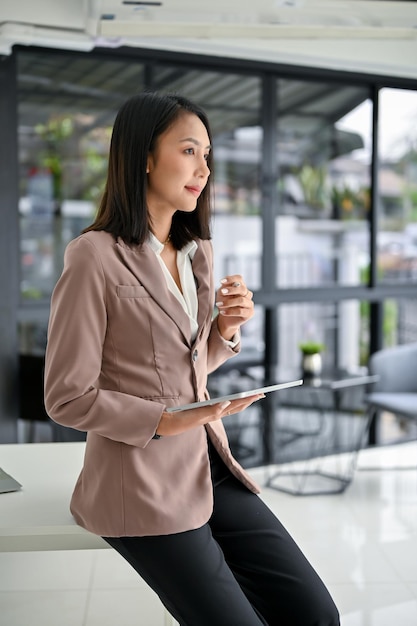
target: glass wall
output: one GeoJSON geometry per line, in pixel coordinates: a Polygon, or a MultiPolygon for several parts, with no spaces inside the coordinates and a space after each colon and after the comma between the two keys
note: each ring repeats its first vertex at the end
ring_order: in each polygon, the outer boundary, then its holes
{"type": "MultiPolygon", "coordinates": [[[[21,295],[23,304],[46,303],[62,267],[63,249],[92,220],[105,180],[110,133],[116,111],[127,97],[147,87],[181,93],[200,103],[207,111],[213,128],[215,163],[215,214],[213,222],[216,283],[226,274],[241,273],[252,291],[263,290],[261,271],[263,250],[261,185],[263,133],[260,77],[167,63],[96,58],[92,55],[20,50],[18,55],[21,266],[21,295]]],[[[369,276],[370,175],[372,128],[372,107],[368,88],[331,82],[293,79],[277,79],[276,142],[275,273],[277,290],[367,284],[369,276]]],[[[378,251],[379,276],[384,280],[415,280],[417,237],[412,225],[417,222],[415,119],[417,114],[417,94],[413,91],[382,89],[380,95],[380,179],[378,251]],[[401,124],[389,124],[394,109],[401,124]]],[[[303,316],[303,305],[293,305],[288,321],[295,324],[293,331],[287,328],[279,345],[287,345],[289,336],[301,335],[296,341],[323,336],[326,327],[314,318],[296,326],[295,319],[303,316]]],[[[348,315],[350,324],[362,316],[363,302],[340,303],[335,319],[348,315]]],[[[249,343],[260,350],[263,307],[259,307],[249,343]]],[[[360,349],[357,366],[364,360],[360,349]]],[[[279,317],[285,319],[285,306],[279,317]]]]}
{"type": "MultiPolygon", "coordinates": [[[[278,80],[276,121],[277,133],[277,162],[276,185],[278,190],[275,224],[275,272],[277,289],[315,288],[337,286],[356,286],[367,282],[369,263],[369,224],[371,172],[372,107],[368,89],[334,83],[293,80],[278,80]]],[[[358,369],[363,361],[360,336],[361,304],[357,299],[340,303],[320,302],[295,303],[279,306],[278,341],[279,362],[295,368],[300,365],[300,344],[308,341],[325,345],[324,361],[329,368],[337,366],[353,370],[358,369]]]]}
{"type": "Polygon", "coordinates": [[[360,302],[356,300],[346,300],[342,302],[314,302],[283,304],[279,306],[278,318],[279,340],[279,362],[297,375],[301,373],[301,354],[300,345],[309,341],[321,344],[323,348],[322,357],[324,370],[330,371],[335,368],[352,372],[359,371],[366,365],[369,352],[369,314],[366,302],[360,302]]]}
{"type": "Polygon", "coordinates": [[[18,55],[20,199],[21,298],[23,307],[28,306],[20,332],[22,352],[44,352],[49,298],[61,270],[65,246],[93,219],[104,186],[111,129],[118,108],[130,96],[146,88],[167,92],[177,92],[201,104],[207,112],[212,126],[215,161],[215,216],[213,220],[213,238],[216,252],[215,265],[216,284],[225,274],[242,273],[251,287],[259,286],[259,267],[246,262],[252,249],[259,255],[261,244],[260,192],[259,188],[262,134],[260,130],[260,78],[224,72],[206,71],[162,63],[147,63],[96,59],[83,55],[21,51],[18,55]],[[44,321],[31,319],[30,306],[42,306],[43,302],[44,306],[44,321]],[[251,138],[255,132],[257,147],[253,149],[251,138]]]}
{"type": "Polygon", "coordinates": [[[417,92],[406,90],[385,88],[380,91],[379,105],[380,109],[380,127],[378,140],[379,150],[379,186],[378,209],[379,224],[378,243],[378,275],[381,282],[417,282],[417,92]]]}
{"type": "MultiPolygon", "coordinates": [[[[213,227],[216,285],[227,274],[242,273],[249,288],[255,292],[255,318],[243,328],[243,351],[236,360],[257,367],[273,354],[281,368],[300,370],[300,343],[312,341],[325,344],[324,367],[340,367],[357,371],[366,366],[370,351],[372,322],[369,301],[384,303],[383,340],[386,345],[417,340],[417,330],[413,321],[414,299],[377,295],[378,286],[414,284],[417,274],[417,138],[416,134],[417,92],[383,87],[379,93],[379,155],[372,154],[373,96],[376,91],[371,79],[355,81],[352,77],[324,78],[325,73],[303,76],[301,71],[281,76],[269,68],[245,70],[244,64],[210,66],[200,60],[159,52],[155,57],[136,51],[78,53],[19,48],[16,54],[18,73],[19,204],[21,276],[20,353],[44,353],[50,294],[61,271],[64,247],[92,220],[105,182],[110,134],[117,110],[128,97],[146,88],[183,94],[200,104],[207,111],[213,131],[215,193],[213,227]],[[370,285],[371,246],[376,231],[378,285],[370,285]],[[373,193],[372,164],[378,156],[377,199],[373,193]],[[347,300],[342,290],[353,290],[347,300]],[[267,94],[274,94],[272,107],[267,94]]],[[[260,370],[251,371],[255,379],[262,380],[260,370]]]]}
{"type": "Polygon", "coordinates": [[[123,62],[97,60],[66,54],[29,53],[21,52],[18,56],[18,71],[19,123],[18,128],[20,179],[20,200],[19,204],[21,245],[21,296],[23,301],[30,302],[48,299],[62,267],[63,251],[68,241],[78,235],[83,228],[92,221],[103,186],[107,168],[107,158],[111,129],[116,111],[134,85],[135,89],[144,87],[143,64],[130,65],[123,62]]]}
{"type": "Polygon", "coordinates": [[[277,207],[276,236],[277,287],[310,287],[328,285],[356,285],[361,283],[369,261],[369,212],[371,120],[372,110],[367,89],[329,83],[279,80],[277,88],[278,165],[277,180],[279,203],[277,207]]]}

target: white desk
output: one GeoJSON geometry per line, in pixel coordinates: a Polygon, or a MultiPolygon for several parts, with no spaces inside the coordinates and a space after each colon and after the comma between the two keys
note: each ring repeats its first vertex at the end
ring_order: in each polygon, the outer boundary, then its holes
{"type": "Polygon", "coordinates": [[[82,465],[85,443],[81,442],[68,443],[18,444],[0,444],[0,467],[23,485],[20,491],[0,494],[0,551],[21,551],[110,548],[103,539],[77,526],[69,511],[69,504],[72,491],[82,465]]]}
{"type": "MultiPolygon", "coordinates": [[[[23,487],[20,491],[0,494],[0,551],[7,552],[21,551],[70,550],[101,548],[111,548],[103,539],[77,526],[69,511],[70,498],[83,461],[85,442],[68,443],[20,444],[0,444],[0,467],[18,481],[23,487]]],[[[164,606],[164,626],[172,626],[177,623],[164,606]]]]}

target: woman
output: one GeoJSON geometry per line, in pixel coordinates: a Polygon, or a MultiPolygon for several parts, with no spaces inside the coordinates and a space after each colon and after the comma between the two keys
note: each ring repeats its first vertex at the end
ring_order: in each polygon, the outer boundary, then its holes
{"type": "Polygon", "coordinates": [[[179,96],[145,93],[132,98],[119,110],[112,133],[107,184],[96,221],[66,248],[64,269],[52,296],[45,374],[45,401],[48,412],[55,422],[88,432],[84,465],[72,495],[71,510],[78,524],[106,539],[145,579],[179,623],[185,626],[338,625],[338,613],[325,587],[285,530],[257,495],[259,488],[231,455],[221,418],[244,409],[261,396],[172,413],[167,408],[207,398],[207,375],[240,350],[239,328],[254,315],[252,297],[241,276],[227,276],[215,295],[212,278],[212,249],[210,239],[210,199],[211,135],[206,115],[194,104],[179,96]],[[220,314],[212,319],[214,301],[220,314]]]}

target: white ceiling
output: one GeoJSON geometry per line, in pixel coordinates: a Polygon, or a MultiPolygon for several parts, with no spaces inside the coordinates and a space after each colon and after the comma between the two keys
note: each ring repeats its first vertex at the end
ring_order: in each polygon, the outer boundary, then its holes
{"type": "Polygon", "coordinates": [[[168,0],[143,2],[112,0],[0,0],[0,54],[9,54],[13,44],[36,45],[68,49],[89,50],[97,46],[114,47],[123,45],[198,53],[226,57],[319,67],[417,79],[417,1],[363,0],[257,0],[253,3],[243,0],[168,0]]]}

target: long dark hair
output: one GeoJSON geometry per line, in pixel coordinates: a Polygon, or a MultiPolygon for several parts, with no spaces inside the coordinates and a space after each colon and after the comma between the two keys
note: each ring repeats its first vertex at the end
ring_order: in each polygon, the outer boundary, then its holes
{"type": "MultiPolygon", "coordinates": [[[[197,116],[205,126],[211,143],[212,137],[207,116],[201,108],[184,97],[174,94],[162,94],[155,92],[144,92],[129,99],[120,109],[116,117],[111,139],[107,180],[105,189],[95,221],[83,231],[102,230],[112,233],[115,238],[119,237],[129,244],[141,244],[146,241],[150,230],[149,216],[146,203],[147,179],[146,172],[148,155],[154,150],[159,136],[173,124],[179,116],[185,113],[191,113],[197,116]]],[[[178,249],[196,237],[203,239],[210,239],[211,195],[210,177],[208,182],[197,201],[196,209],[191,213],[178,211],[173,215],[171,234],[172,243],[178,249]]],[[[212,156],[210,151],[208,159],[208,167],[212,170],[212,156]]]]}

